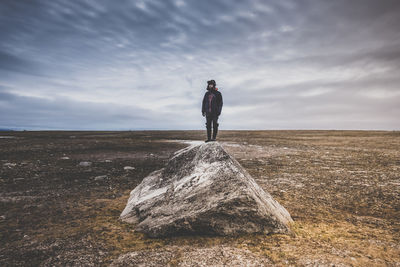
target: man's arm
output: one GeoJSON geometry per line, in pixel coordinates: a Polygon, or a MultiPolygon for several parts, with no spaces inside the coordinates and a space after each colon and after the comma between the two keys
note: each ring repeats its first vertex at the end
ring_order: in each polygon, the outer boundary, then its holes
{"type": "Polygon", "coordinates": [[[206,93],[203,98],[202,105],[202,114],[206,113],[205,112],[206,97],[206,93]]]}
{"type": "Polygon", "coordinates": [[[218,111],[218,115],[217,113],[218,117],[221,113],[223,104],[222,94],[220,92],[219,96],[219,100],[218,111]]]}

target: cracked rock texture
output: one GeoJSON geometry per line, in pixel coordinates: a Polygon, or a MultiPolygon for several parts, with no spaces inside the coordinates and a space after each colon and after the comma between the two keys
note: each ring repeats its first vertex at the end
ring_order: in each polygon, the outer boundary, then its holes
{"type": "Polygon", "coordinates": [[[223,148],[218,142],[209,142],[210,143],[195,144],[178,151],[172,156],[165,167],[150,174],[131,192],[127,205],[120,216],[121,220],[135,225],[135,230],[146,234],[152,237],[158,237],[188,234],[223,235],[234,235],[244,233],[289,233],[288,223],[293,221],[288,211],[259,186],[247,171],[230,155],[223,148]]]}

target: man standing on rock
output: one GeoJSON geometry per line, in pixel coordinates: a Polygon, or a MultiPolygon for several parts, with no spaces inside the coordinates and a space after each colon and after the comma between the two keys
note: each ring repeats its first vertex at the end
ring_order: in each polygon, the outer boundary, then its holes
{"type": "Polygon", "coordinates": [[[218,123],[218,118],[221,114],[223,102],[222,98],[222,94],[218,91],[218,87],[217,89],[215,80],[206,81],[208,85],[207,87],[207,91],[204,96],[202,104],[202,115],[206,117],[207,140],[204,142],[215,141],[216,139],[219,124],[218,123]],[[213,136],[211,140],[211,122],[213,129],[213,136]]]}

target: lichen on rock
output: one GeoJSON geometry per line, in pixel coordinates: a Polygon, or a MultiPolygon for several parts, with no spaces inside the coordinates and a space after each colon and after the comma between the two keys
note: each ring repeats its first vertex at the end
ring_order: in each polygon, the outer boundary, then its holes
{"type": "Polygon", "coordinates": [[[186,234],[233,235],[244,233],[287,233],[289,229],[288,224],[292,219],[288,211],[259,186],[247,171],[230,155],[223,148],[218,142],[209,142],[204,144],[192,145],[176,152],[170,159],[165,167],[150,174],[131,192],[126,206],[120,216],[120,220],[137,225],[135,230],[145,233],[152,237],[172,236],[186,234]]]}

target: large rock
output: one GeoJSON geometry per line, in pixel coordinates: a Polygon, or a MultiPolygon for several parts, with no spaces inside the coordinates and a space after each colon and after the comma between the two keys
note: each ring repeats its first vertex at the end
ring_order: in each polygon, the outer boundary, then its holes
{"type": "Polygon", "coordinates": [[[132,190],[127,204],[120,217],[121,221],[136,224],[136,230],[147,234],[152,237],[158,237],[193,233],[197,234],[232,235],[242,233],[285,233],[289,232],[288,223],[292,221],[289,212],[259,186],[250,175],[233,157],[228,154],[218,142],[211,142],[198,145],[192,145],[176,152],[164,168],[153,172],[143,179],[142,183],[132,190]]]}

